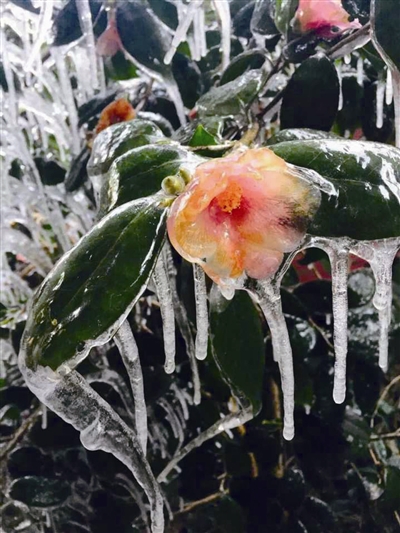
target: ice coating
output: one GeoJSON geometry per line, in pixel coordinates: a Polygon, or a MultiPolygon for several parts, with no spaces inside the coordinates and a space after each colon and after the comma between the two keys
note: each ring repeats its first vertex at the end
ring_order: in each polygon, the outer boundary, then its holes
{"type": "Polygon", "coordinates": [[[313,31],[319,35],[328,38],[335,38],[339,32],[351,29],[358,29],[362,27],[358,20],[349,21],[350,15],[343,7],[341,0],[300,0],[298,8],[295,14],[294,23],[294,28],[303,33],[313,31]]]}
{"type": "Polygon", "coordinates": [[[159,302],[163,325],[163,333],[165,356],[165,363],[164,368],[167,374],[173,373],[175,369],[175,316],[172,295],[170,280],[167,272],[163,254],[160,254],[153,273],[153,277],[159,302]]]}
{"type": "Polygon", "coordinates": [[[265,317],[270,329],[272,343],[274,355],[274,359],[278,364],[280,372],[283,397],[284,414],[283,429],[283,435],[286,440],[292,440],[294,436],[294,376],[292,350],[288,331],[282,308],[279,283],[268,281],[263,281],[258,283],[256,290],[253,293],[256,297],[265,317]]]}
{"type": "Polygon", "coordinates": [[[202,360],[206,358],[208,345],[208,319],[207,296],[206,280],[203,269],[199,265],[195,264],[193,266],[196,313],[196,325],[197,331],[195,345],[195,354],[197,359],[202,360]]]}
{"type": "Polygon", "coordinates": [[[146,455],[147,445],[147,411],[144,394],[144,388],[142,371],[140,363],[138,348],[129,324],[126,319],[121,325],[114,338],[120,353],[129,378],[134,402],[135,429],[144,454],[146,455]]]}
{"type": "Polygon", "coordinates": [[[183,194],[174,202],[168,221],[168,233],[171,242],[180,255],[189,261],[201,265],[209,277],[222,287],[232,285],[232,280],[240,282],[244,275],[260,280],[273,275],[278,269],[286,252],[294,250],[303,239],[307,224],[318,208],[320,200],[320,190],[307,180],[300,177],[301,168],[294,172],[291,167],[267,148],[236,150],[225,157],[203,163],[196,168],[193,179],[183,194]]]}

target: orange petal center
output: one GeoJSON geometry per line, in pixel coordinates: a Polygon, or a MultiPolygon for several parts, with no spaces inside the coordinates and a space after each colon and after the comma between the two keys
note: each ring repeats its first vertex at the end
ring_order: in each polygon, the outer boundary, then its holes
{"type": "Polygon", "coordinates": [[[217,201],[218,205],[223,212],[230,213],[234,210],[240,207],[241,202],[242,198],[242,189],[240,185],[232,181],[228,186],[221,194],[217,196],[217,201]]]}

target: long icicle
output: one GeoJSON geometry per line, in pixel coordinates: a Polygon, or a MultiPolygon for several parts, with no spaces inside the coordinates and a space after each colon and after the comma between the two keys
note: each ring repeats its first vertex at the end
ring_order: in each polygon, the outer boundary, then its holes
{"type": "Polygon", "coordinates": [[[86,41],[86,49],[90,66],[91,84],[93,92],[99,88],[99,84],[98,65],[95,44],[95,39],[93,29],[93,24],[89,1],[90,0],[79,0],[76,4],[78,11],[81,29],[86,41]]]}
{"type": "Polygon", "coordinates": [[[253,415],[251,408],[247,408],[235,413],[232,413],[224,417],[219,420],[209,428],[200,434],[186,445],[181,450],[166,466],[156,479],[160,482],[165,482],[168,475],[188,453],[202,445],[206,441],[211,439],[223,432],[229,430],[236,428],[252,419],[253,415]]]}
{"type": "Polygon", "coordinates": [[[374,307],[378,310],[380,331],[379,338],[379,365],[385,372],[388,367],[388,348],[389,328],[391,320],[392,292],[392,267],[395,256],[400,247],[400,237],[377,242],[367,243],[359,243],[355,246],[354,251],[357,255],[369,262],[375,278],[375,292],[373,300],[374,307]]]}
{"type": "Polygon", "coordinates": [[[199,265],[195,264],[193,266],[194,284],[196,308],[196,324],[197,332],[195,344],[195,355],[198,360],[203,360],[207,357],[208,341],[208,334],[209,326],[208,319],[207,296],[207,292],[205,276],[203,269],[199,265]]]}
{"type": "Polygon", "coordinates": [[[195,405],[200,404],[201,398],[201,389],[197,363],[195,355],[195,346],[191,329],[186,311],[186,310],[179,297],[176,287],[176,271],[170,246],[165,244],[162,252],[164,255],[167,267],[168,275],[171,281],[172,298],[175,311],[176,320],[180,331],[185,343],[187,352],[189,359],[192,372],[192,376],[194,392],[193,393],[193,401],[195,405]]]}
{"type": "Polygon", "coordinates": [[[255,295],[263,312],[270,329],[274,358],[277,362],[280,370],[283,398],[284,410],[283,435],[286,440],[292,440],[294,436],[294,376],[292,352],[289,335],[285,319],[282,310],[279,284],[268,281],[259,282],[255,295]]]}
{"type": "Polygon", "coordinates": [[[230,59],[231,37],[231,21],[229,1],[225,0],[214,0],[213,4],[220,20],[221,26],[221,38],[222,60],[222,69],[224,69],[228,66],[230,59]]]}
{"type": "Polygon", "coordinates": [[[175,354],[176,350],[175,341],[175,318],[170,281],[168,275],[163,254],[160,254],[155,266],[153,277],[160,306],[163,326],[163,334],[165,357],[165,363],[164,368],[166,373],[170,374],[175,371],[175,354]]]}
{"type": "Polygon", "coordinates": [[[116,344],[119,350],[130,381],[134,403],[135,418],[136,432],[144,454],[146,456],[148,430],[147,425],[147,411],[144,394],[143,378],[142,373],[137,345],[130,326],[127,320],[125,320],[114,337],[116,344]]]}

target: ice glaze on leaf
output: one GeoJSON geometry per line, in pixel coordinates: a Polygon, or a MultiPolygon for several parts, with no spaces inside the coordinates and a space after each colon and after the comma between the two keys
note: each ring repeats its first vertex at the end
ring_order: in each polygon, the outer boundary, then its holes
{"type": "MultiPolygon", "coordinates": [[[[164,238],[166,212],[159,204],[159,199],[151,197],[131,202],[115,210],[93,227],[57,264],[45,280],[33,299],[24,334],[22,353],[27,367],[34,368],[38,365],[48,366],[55,370],[63,363],[68,362],[77,354],[77,359],[82,359],[100,336],[109,330],[142,292],[147,282],[164,238]]],[[[113,335],[109,331],[107,339],[113,335]]]]}
{"type": "Polygon", "coordinates": [[[345,236],[359,240],[372,240],[400,236],[400,151],[390,146],[371,142],[328,139],[284,142],[270,147],[275,153],[290,163],[314,170],[332,183],[338,194],[330,196],[323,192],[321,206],[308,230],[309,234],[327,237],[336,237],[345,236]]]}

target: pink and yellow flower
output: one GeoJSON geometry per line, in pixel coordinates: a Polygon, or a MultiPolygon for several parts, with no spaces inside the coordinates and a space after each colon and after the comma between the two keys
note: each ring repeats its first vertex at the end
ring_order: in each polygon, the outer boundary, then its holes
{"type": "Polygon", "coordinates": [[[200,264],[211,279],[222,285],[245,275],[260,280],[273,275],[281,264],[285,253],[295,249],[304,236],[307,224],[318,208],[320,200],[319,190],[300,177],[285,161],[266,148],[234,152],[225,157],[202,163],[196,168],[193,179],[182,194],[174,201],[168,221],[168,232],[171,243],[181,256],[191,262],[200,264]]]}
{"type": "Polygon", "coordinates": [[[349,22],[349,15],[342,5],[341,0],[300,0],[298,8],[295,15],[295,28],[302,33],[313,31],[322,37],[335,37],[337,34],[349,29],[356,29],[362,27],[357,19],[349,22]]]}

